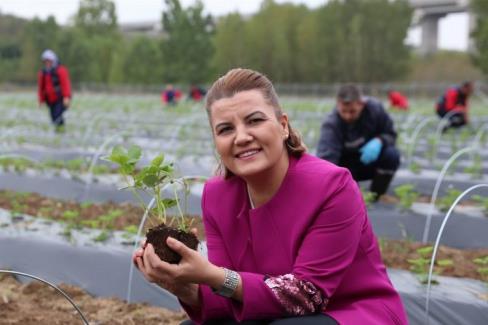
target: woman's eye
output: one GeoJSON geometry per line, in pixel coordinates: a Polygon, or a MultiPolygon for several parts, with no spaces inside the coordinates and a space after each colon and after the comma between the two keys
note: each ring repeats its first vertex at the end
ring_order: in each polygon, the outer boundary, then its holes
{"type": "Polygon", "coordinates": [[[254,118],[250,120],[249,123],[252,124],[260,123],[260,122],[264,120],[261,118],[254,118]]]}
{"type": "Polygon", "coordinates": [[[218,135],[226,133],[232,130],[232,128],[230,127],[221,127],[223,128],[219,128],[217,131],[217,133],[218,135]]]}

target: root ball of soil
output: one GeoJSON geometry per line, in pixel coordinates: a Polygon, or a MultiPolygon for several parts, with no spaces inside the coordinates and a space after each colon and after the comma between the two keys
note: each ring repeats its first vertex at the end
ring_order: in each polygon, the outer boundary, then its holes
{"type": "Polygon", "coordinates": [[[147,239],[147,243],[152,244],[155,250],[155,252],[159,257],[162,260],[171,264],[177,264],[181,261],[181,256],[168,247],[166,243],[167,238],[171,237],[183,243],[188,247],[194,250],[197,250],[198,240],[196,236],[192,233],[185,232],[181,230],[172,227],[168,227],[163,224],[161,224],[153,228],[149,229],[146,235],[147,239]]]}

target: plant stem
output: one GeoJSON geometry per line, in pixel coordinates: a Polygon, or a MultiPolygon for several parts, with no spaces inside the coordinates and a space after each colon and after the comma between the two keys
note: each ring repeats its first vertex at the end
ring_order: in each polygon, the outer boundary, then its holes
{"type": "Polygon", "coordinates": [[[174,192],[175,197],[177,206],[180,216],[179,224],[179,228],[184,231],[186,231],[186,229],[184,221],[184,216],[179,203],[179,198],[177,193],[176,186],[173,186],[174,192]]]}

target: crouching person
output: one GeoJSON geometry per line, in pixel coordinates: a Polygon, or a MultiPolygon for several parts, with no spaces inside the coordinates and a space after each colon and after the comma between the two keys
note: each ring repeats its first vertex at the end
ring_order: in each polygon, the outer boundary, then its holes
{"type": "Polygon", "coordinates": [[[400,155],[395,145],[397,135],[392,120],[384,109],[380,101],[373,98],[364,98],[356,85],[346,84],[341,87],[337,95],[337,105],[330,115],[322,122],[320,138],[317,148],[318,157],[348,169],[356,181],[371,180],[370,191],[374,193],[377,199],[386,192],[393,177],[400,164],[400,155]]]}

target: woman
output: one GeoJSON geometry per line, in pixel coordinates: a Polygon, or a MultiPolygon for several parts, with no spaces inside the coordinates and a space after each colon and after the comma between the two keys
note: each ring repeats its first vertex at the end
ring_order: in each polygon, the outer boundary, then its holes
{"type": "Polygon", "coordinates": [[[235,68],[216,81],[207,94],[206,105],[216,149],[221,159],[223,175],[206,182],[202,199],[202,206],[208,250],[208,261],[176,240],[169,237],[167,244],[183,257],[179,265],[170,265],[159,260],[150,244],[134,253],[134,261],[146,278],[175,294],[194,323],[231,324],[245,320],[250,324],[407,324],[405,313],[399,296],[388,279],[360,192],[347,170],[307,154],[299,136],[290,126],[287,115],[282,112],[273,86],[266,77],[255,71],[235,68]]]}

